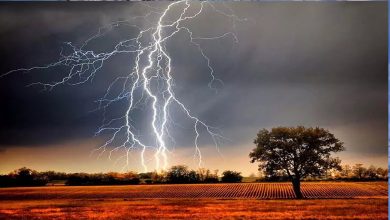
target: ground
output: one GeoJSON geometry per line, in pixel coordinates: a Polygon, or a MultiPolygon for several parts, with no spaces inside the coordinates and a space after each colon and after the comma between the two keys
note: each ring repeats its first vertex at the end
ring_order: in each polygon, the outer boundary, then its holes
{"type": "Polygon", "coordinates": [[[6,188],[0,189],[0,219],[84,219],[88,218],[97,219],[388,219],[387,188],[387,182],[369,183],[307,183],[303,184],[303,190],[311,199],[298,200],[280,197],[290,197],[288,183],[240,184],[220,184],[168,185],[128,186],[97,186],[75,187],[59,186],[26,188],[6,188]],[[327,194],[326,198],[319,197],[327,194]]]}

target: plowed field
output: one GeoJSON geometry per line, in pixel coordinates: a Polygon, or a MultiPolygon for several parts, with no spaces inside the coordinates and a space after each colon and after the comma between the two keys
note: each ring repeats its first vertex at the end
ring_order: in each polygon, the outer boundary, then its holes
{"type": "MultiPolygon", "coordinates": [[[[47,187],[6,188],[0,189],[0,200],[29,199],[62,199],[83,198],[87,199],[102,198],[124,198],[128,199],[135,198],[237,198],[270,199],[288,199],[295,198],[292,188],[291,183],[239,183],[235,184],[206,184],[168,185],[141,185],[119,186],[69,186],[47,187]]],[[[387,196],[387,192],[388,186],[386,182],[377,182],[373,183],[369,182],[304,182],[301,187],[303,195],[307,198],[346,198],[387,196]]]]}
{"type": "Polygon", "coordinates": [[[307,199],[295,201],[291,183],[253,183],[229,184],[160,185],[114,186],[83,186],[77,187],[61,186],[19,188],[0,188],[0,220],[25,219],[32,220],[37,219],[42,220],[61,219],[65,220],[96,219],[187,219],[273,219],[351,219],[384,220],[388,219],[387,182],[363,183],[323,182],[306,182],[301,185],[303,193],[307,199]]]}

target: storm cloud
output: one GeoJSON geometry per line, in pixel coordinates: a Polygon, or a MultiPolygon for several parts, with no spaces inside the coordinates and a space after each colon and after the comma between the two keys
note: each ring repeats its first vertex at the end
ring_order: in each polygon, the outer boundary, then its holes
{"type": "MultiPolygon", "coordinates": [[[[167,43],[167,48],[173,59],[173,72],[176,86],[175,91],[179,98],[199,117],[213,126],[219,127],[230,141],[223,144],[220,149],[251,143],[258,129],[282,125],[292,126],[299,125],[326,127],[346,143],[349,152],[365,154],[385,155],[387,151],[387,7],[385,2],[337,2],[330,3],[308,2],[273,3],[233,2],[225,4],[238,16],[247,18],[247,21],[236,23],[237,43],[230,37],[201,43],[210,58],[216,75],[224,84],[217,84],[218,92],[208,88],[209,76],[207,66],[201,56],[188,42],[188,36],[183,32],[167,43]]],[[[91,138],[101,122],[101,112],[91,112],[96,107],[94,101],[100,98],[114,77],[131,69],[128,57],[118,56],[109,61],[99,72],[94,82],[79,86],[60,86],[49,92],[36,87],[25,87],[30,83],[38,81],[49,81],[61,76],[64,70],[59,68],[46,71],[19,72],[0,79],[0,146],[5,149],[28,145],[35,146],[53,144],[74,140],[91,138]]],[[[68,41],[80,43],[96,32],[98,28],[111,22],[145,13],[149,8],[140,3],[99,3],[62,4],[46,3],[0,3],[0,74],[16,68],[46,64],[57,60],[63,43],[68,41]]],[[[207,12],[204,17],[189,23],[195,34],[204,35],[219,33],[232,26],[231,22],[207,12]]],[[[101,40],[96,47],[107,48],[116,40],[136,32],[133,28],[120,28],[101,40]]],[[[193,143],[194,131],[189,129],[177,129],[173,134],[177,136],[177,147],[188,147],[193,143]]],[[[150,3],[156,7],[163,7],[165,3],[150,3]]],[[[214,3],[218,7],[227,10],[223,3],[214,3]]]]}

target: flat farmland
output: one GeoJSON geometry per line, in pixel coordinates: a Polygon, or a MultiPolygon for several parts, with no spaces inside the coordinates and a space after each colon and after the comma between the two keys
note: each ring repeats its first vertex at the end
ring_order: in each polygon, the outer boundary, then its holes
{"type": "MultiPolygon", "coordinates": [[[[149,198],[153,199],[160,198],[220,198],[271,199],[290,199],[295,198],[291,183],[237,183],[235,184],[175,184],[153,185],[137,185],[115,186],[61,186],[39,187],[4,188],[0,190],[0,200],[47,199],[76,199],[80,198],[89,199],[112,198],[134,199],[135,198],[149,198]]],[[[303,182],[301,187],[304,196],[311,199],[318,198],[322,199],[327,198],[345,198],[374,197],[387,196],[387,191],[388,187],[387,182],[303,182]]]]}
{"type": "Polygon", "coordinates": [[[64,186],[5,188],[0,189],[0,219],[84,219],[88,218],[99,219],[217,219],[223,218],[228,219],[387,219],[387,192],[388,186],[386,182],[305,182],[302,185],[302,192],[307,199],[301,200],[294,200],[294,195],[290,183],[251,183],[229,184],[199,184],[177,185],[142,185],[120,186],[64,186]]]}

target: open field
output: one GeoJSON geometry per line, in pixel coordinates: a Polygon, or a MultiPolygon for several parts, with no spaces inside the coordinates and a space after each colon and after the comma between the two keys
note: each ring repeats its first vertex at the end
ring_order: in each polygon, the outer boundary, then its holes
{"type": "Polygon", "coordinates": [[[100,199],[79,199],[75,200],[71,199],[63,199],[59,200],[34,200],[14,201],[0,204],[0,219],[84,219],[88,218],[97,219],[210,219],[365,219],[374,220],[387,219],[387,199],[343,199],[286,200],[224,199],[144,199],[140,200],[100,199]]]}
{"type": "Polygon", "coordinates": [[[293,197],[291,186],[287,183],[204,184],[182,185],[150,185],[128,186],[95,186],[77,187],[63,186],[59,187],[5,188],[0,189],[0,219],[83,219],[87,218],[102,219],[165,219],[169,218],[186,219],[271,219],[387,219],[387,182],[365,183],[309,182],[311,183],[303,183],[302,190],[305,196],[313,199],[298,200],[286,199],[293,197]]]}
{"type": "MultiPolygon", "coordinates": [[[[0,188],[0,200],[29,199],[76,199],[83,198],[87,199],[114,198],[124,198],[128,199],[137,198],[243,198],[266,199],[287,199],[295,197],[293,192],[291,183],[238,183],[234,184],[181,184],[151,185],[102,186],[66,186],[42,187],[0,188]]],[[[305,198],[347,198],[387,196],[387,182],[302,182],[302,192],[305,198]]]]}

